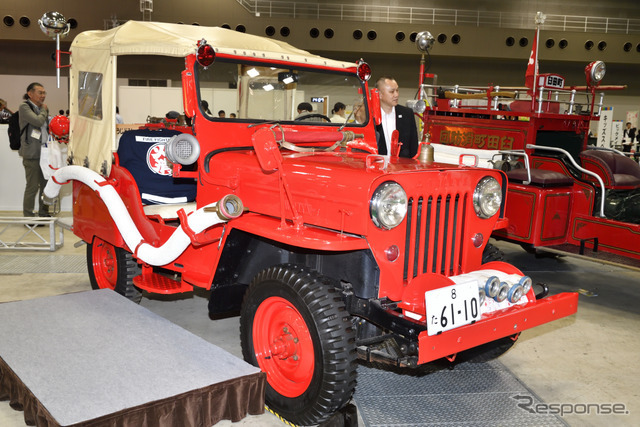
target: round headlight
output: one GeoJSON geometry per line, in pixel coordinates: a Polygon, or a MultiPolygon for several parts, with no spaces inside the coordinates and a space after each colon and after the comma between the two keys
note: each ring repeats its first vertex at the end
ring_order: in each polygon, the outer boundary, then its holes
{"type": "Polygon", "coordinates": [[[406,193],[400,185],[394,182],[385,182],[378,187],[375,191],[370,202],[370,213],[372,221],[378,228],[391,229],[399,225],[406,215],[408,204],[406,193]]]}
{"type": "Polygon", "coordinates": [[[496,214],[500,208],[502,201],[502,190],[500,185],[495,178],[488,176],[482,179],[475,188],[473,196],[473,201],[476,214],[482,218],[489,218],[496,214]]]}
{"type": "Polygon", "coordinates": [[[593,61],[585,67],[585,72],[587,80],[587,84],[590,86],[594,85],[598,85],[603,78],[606,72],[606,64],[602,61],[593,61]]]}

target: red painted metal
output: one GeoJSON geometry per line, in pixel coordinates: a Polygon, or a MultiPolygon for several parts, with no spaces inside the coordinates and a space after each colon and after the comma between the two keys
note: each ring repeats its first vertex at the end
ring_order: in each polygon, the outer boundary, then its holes
{"type": "Polygon", "coordinates": [[[193,291],[193,287],[183,282],[175,280],[157,273],[152,272],[148,272],[133,278],[134,285],[142,289],[153,293],[168,294],[173,294],[193,291]]]}
{"type": "Polygon", "coordinates": [[[115,290],[118,277],[117,257],[116,259],[115,247],[111,244],[106,242],[99,238],[94,239],[92,249],[92,266],[95,278],[99,288],[103,289],[103,288],[115,290]]]}
{"type": "Polygon", "coordinates": [[[287,397],[297,397],[303,394],[309,386],[313,377],[315,366],[315,359],[313,342],[305,321],[299,311],[286,299],[279,297],[269,297],[261,303],[256,311],[253,323],[253,342],[258,364],[262,371],[266,373],[268,383],[280,394],[287,397]]]}
{"type": "Polygon", "coordinates": [[[467,325],[441,334],[429,337],[426,331],[421,333],[419,337],[419,363],[427,363],[477,346],[489,341],[492,341],[515,334],[527,329],[574,314],[577,310],[578,293],[564,293],[547,297],[539,301],[530,302],[524,306],[513,307],[504,311],[495,313],[487,318],[483,318],[474,324],[467,325]]]}

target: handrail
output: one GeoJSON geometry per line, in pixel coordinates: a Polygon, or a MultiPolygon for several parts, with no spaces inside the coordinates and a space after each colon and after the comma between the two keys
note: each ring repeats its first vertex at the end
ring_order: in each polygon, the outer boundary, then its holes
{"type": "Polygon", "coordinates": [[[578,165],[570,154],[570,153],[563,149],[555,147],[543,146],[531,144],[527,144],[526,147],[528,149],[545,150],[558,152],[563,153],[576,168],[581,172],[587,175],[593,176],[599,183],[602,189],[602,193],[600,203],[600,212],[599,217],[606,218],[604,211],[604,207],[606,190],[602,178],[598,175],[592,172],[585,169],[578,165]]]}
{"type": "MultiPolygon", "coordinates": [[[[530,29],[535,29],[535,12],[527,13],[492,11],[415,7],[364,5],[359,4],[270,0],[236,0],[249,13],[255,16],[270,18],[288,18],[317,19],[348,21],[398,23],[432,25],[442,25],[530,29]]],[[[558,31],[633,34],[640,34],[640,19],[619,18],[596,16],[579,16],[546,14],[546,20],[540,29],[558,31]]]]}
{"type": "MultiPolygon", "coordinates": [[[[528,89],[524,87],[513,87],[491,86],[483,87],[477,86],[471,86],[463,87],[456,85],[450,86],[423,84],[420,89],[427,97],[435,98],[439,95],[434,90],[442,90],[444,94],[445,99],[452,99],[455,103],[452,107],[459,108],[477,108],[477,105],[467,106],[459,104],[459,100],[469,99],[484,100],[491,98],[494,104],[488,103],[488,107],[494,106],[492,109],[497,110],[498,101],[505,102],[516,99],[520,99],[520,95],[528,89]]],[[[576,106],[582,106],[582,108],[590,108],[591,104],[588,101],[588,97],[591,96],[591,92],[587,92],[580,89],[573,88],[561,89],[540,87],[535,99],[535,103],[536,107],[534,113],[539,114],[543,112],[543,106],[546,104],[567,104],[567,114],[571,115],[576,114],[576,106]],[[576,100],[576,95],[587,98],[584,102],[580,99],[576,100]]],[[[589,111],[590,115],[596,117],[600,116],[604,95],[601,91],[599,101],[594,106],[594,111],[589,111]]]]}

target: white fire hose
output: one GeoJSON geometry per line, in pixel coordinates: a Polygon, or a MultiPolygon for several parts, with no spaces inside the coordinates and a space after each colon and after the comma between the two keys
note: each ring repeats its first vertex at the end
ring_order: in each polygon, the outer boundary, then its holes
{"type": "MultiPolygon", "coordinates": [[[[70,180],[80,181],[98,193],[104,203],[128,247],[135,252],[138,259],[147,264],[155,266],[160,266],[168,264],[178,258],[191,243],[190,238],[181,225],[162,246],[156,247],[144,241],[118,193],[112,185],[103,177],[90,169],[80,166],[66,166],[57,170],[47,184],[44,190],[44,197],[45,201],[54,199],[58,196],[61,186],[70,180]]],[[[244,209],[241,201],[236,195],[227,195],[215,203],[199,208],[187,217],[187,225],[196,235],[214,225],[240,216],[244,209]]]]}

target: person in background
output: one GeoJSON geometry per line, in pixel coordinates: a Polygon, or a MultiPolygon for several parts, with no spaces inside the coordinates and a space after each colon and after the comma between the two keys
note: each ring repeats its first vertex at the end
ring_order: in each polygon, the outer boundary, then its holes
{"type": "Polygon", "coordinates": [[[7,103],[4,99],[0,99],[0,124],[7,124],[8,122],[9,116],[10,118],[13,113],[13,112],[7,108],[7,103]]]}
{"type": "Polygon", "coordinates": [[[399,92],[399,88],[396,81],[393,77],[383,76],[376,81],[376,86],[379,92],[382,120],[381,124],[376,126],[376,131],[378,138],[378,153],[382,155],[386,155],[390,153],[391,141],[391,137],[394,130],[398,130],[399,134],[399,140],[402,144],[399,155],[402,157],[413,157],[417,154],[418,146],[418,138],[416,125],[413,111],[409,108],[398,104],[399,92]]]}
{"type": "Polygon", "coordinates": [[[306,102],[301,102],[297,107],[298,117],[309,114],[312,112],[313,108],[310,103],[306,102]]]}
{"type": "Polygon", "coordinates": [[[332,123],[344,123],[346,122],[345,111],[346,107],[344,103],[340,102],[336,102],[334,106],[330,119],[332,123]]]}
{"type": "Polygon", "coordinates": [[[230,113],[230,118],[232,118],[234,119],[238,116],[234,113],[230,113]]]}
{"type": "Polygon", "coordinates": [[[39,201],[38,217],[49,217],[48,208],[41,200],[40,195],[44,189],[46,182],[40,166],[41,149],[48,142],[48,119],[49,111],[47,106],[44,102],[46,97],[46,91],[40,83],[34,82],[27,87],[27,92],[24,96],[25,101],[19,106],[19,123],[20,129],[26,129],[21,135],[21,146],[18,153],[23,159],[23,164],[25,171],[26,185],[23,200],[23,217],[35,217],[34,209],[36,196],[39,201]]]}
{"type": "Polygon", "coordinates": [[[223,110],[219,110],[218,113],[218,117],[221,118],[225,118],[226,116],[226,112],[223,110]]]}
{"type": "Polygon", "coordinates": [[[115,118],[116,124],[124,124],[124,121],[122,117],[119,113],[119,108],[120,107],[116,106],[116,113],[115,118]]]}
{"type": "Polygon", "coordinates": [[[633,148],[636,136],[636,128],[632,128],[631,122],[627,122],[626,127],[623,131],[623,141],[622,139],[623,147],[623,152],[631,152],[632,147],[633,148]]]}
{"type": "Polygon", "coordinates": [[[297,107],[298,116],[293,120],[300,121],[316,121],[320,122],[324,120],[318,116],[306,117],[313,113],[313,108],[311,104],[307,102],[301,102],[297,107]]]}
{"type": "Polygon", "coordinates": [[[206,100],[202,100],[201,102],[201,106],[203,110],[206,114],[211,115],[211,111],[210,111],[208,102],[206,100]]]}

